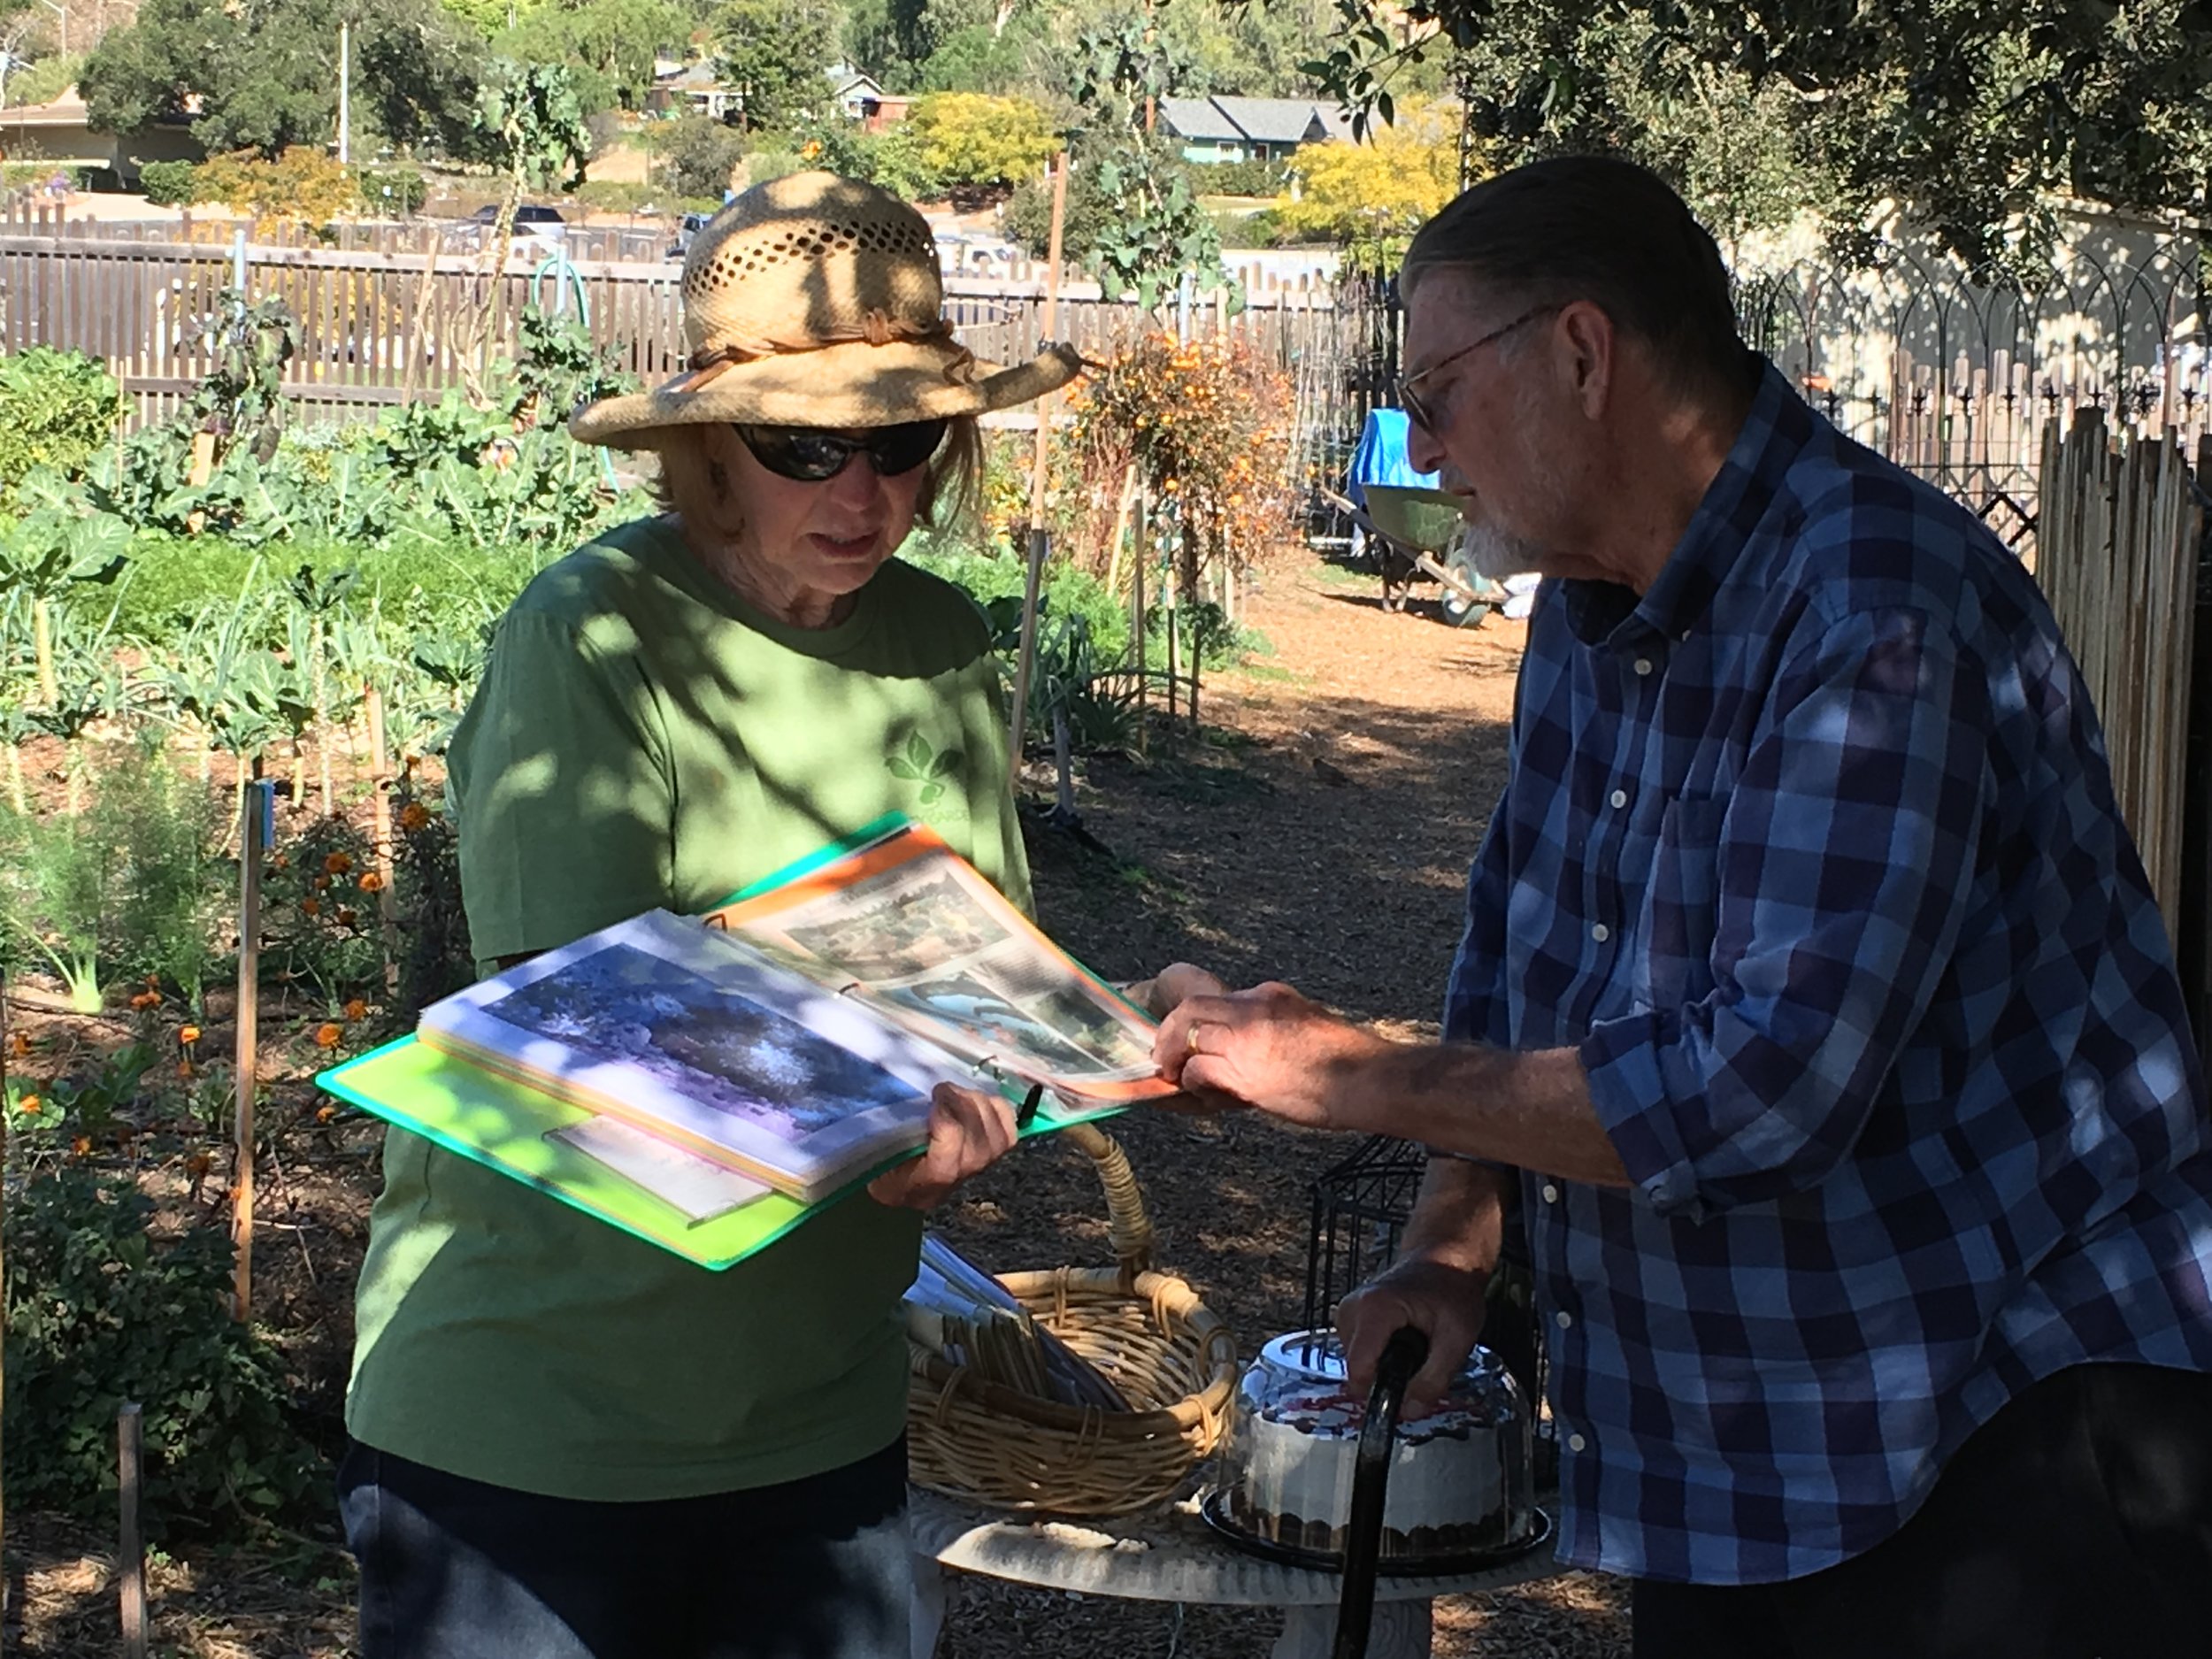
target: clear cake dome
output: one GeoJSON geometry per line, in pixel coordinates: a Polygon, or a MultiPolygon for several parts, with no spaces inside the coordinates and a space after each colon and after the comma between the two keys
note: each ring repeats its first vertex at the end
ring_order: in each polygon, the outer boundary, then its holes
{"type": "MultiPolygon", "coordinates": [[[[1289,1333],[1269,1342],[1242,1374],[1205,1510],[1217,1525],[1265,1553],[1317,1566],[1341,1563],[1366,1395],[1347,1385],[1342,1348],[1333,1330],[1289,1333]]],[[[1386,1486],[1380,1558],[1384,1571],[1434,1570],[1509,1555],[1537,1540],[1548,1525],[1533,1502],[1532,1414],[1512,1379],[1490,1350],[1477,1348],[1433,1410],[1399,1425],[1386,1486]]]]}

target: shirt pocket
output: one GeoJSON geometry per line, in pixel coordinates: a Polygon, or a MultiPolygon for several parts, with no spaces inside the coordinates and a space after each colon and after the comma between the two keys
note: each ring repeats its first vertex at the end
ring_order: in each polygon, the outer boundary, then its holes
{"type": "Polygon", "coordinates": [[[1720,889],[1718,863],[1722,827],[1730,802],[1727,795],[1678,795],[1667,801],[1662,815],[1638,913],[1639,951],[1633,975],[1633,994],[1639,1007],[1663,1012],[1701,1002],[1715,989],[1713,961],[1720,889]]]}

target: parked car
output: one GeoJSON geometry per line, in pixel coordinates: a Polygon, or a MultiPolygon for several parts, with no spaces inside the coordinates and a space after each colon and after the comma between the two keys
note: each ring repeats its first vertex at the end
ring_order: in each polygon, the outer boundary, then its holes
{"type": "MultiPolygon", "coordinates": [[[[525,204],[517,205],[512,228],[516,238],[529,237],[557,242],[565,235],[567,227],[560,211],[548,205],[525,204]]],[[[497,204],[482,206],[466,219],[457,222],[449,234],[460,244],[472,249],[483,247],[487,238],[495,234],[500,207],[497,204]]]]}
{"type": "Polygon", "coordinates": [[[711,215],[701,212],[686,212],[680,217],[674,235],[665,251],[665,257],[682,258],[687,255],[694,239],[710,220],[711,215]]]}

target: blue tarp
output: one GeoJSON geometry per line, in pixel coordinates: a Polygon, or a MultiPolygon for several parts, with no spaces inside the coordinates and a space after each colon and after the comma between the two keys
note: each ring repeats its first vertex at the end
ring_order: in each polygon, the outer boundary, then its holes
{"type": "Polygon", "coordinates": [[[1351,464],[1346,495],[1360,508],[1366,507],[1365,488],[1370,485],[1433,488],[1439,486],[1439,474],[1414,472],[1408,461],[1408,418],[1402,410],[1379,407],[1370,411],[1351,464]]]}

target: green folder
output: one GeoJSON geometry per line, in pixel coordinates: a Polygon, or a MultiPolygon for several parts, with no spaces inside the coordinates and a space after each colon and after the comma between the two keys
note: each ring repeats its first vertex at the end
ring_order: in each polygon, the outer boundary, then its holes
{"type": "MultiPolygon", "coordinates": [[[[733,1210],[697,1222],[578,1148],[549,1136],[593,1116],[588,1110],[442,1054],[411,1034],[319,1073],[315,1080],[323,1090],[386,1121],[541,1190],[573,1208],[709,1269],[724,1270],[765,1248],[817,1211],[859,1189],[875,1174],[912,1155],[903,1152],[813,1205],[772,1191],[733,1210]]],[[[1126,1108],[1116,1103],[1071,1110],[1048,1097],[1021,1133],[1027,1136],[1115,1115],[1126,1108]]]]}

